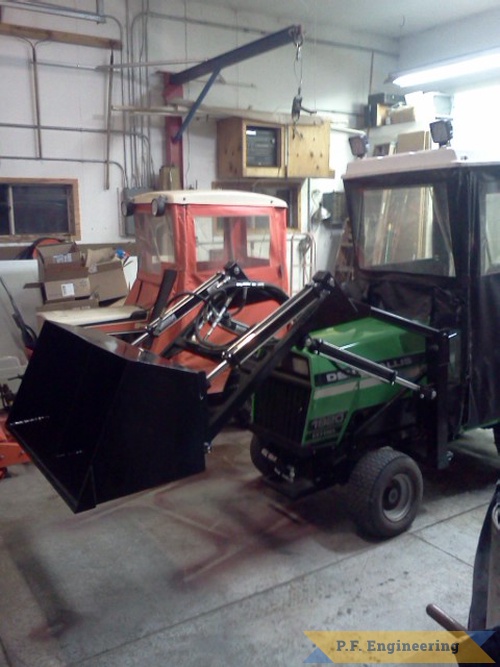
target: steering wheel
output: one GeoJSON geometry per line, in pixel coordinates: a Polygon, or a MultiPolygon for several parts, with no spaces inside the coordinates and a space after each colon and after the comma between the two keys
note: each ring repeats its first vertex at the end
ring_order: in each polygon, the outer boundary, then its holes
{"type": "Polygon", "coordinates": [[[225,349],[248,329],[248,325],[244,324],[233,319],[237,314],[243,310],[245,303],[237,303],[242,299],[238,290],[227,291],[222,289],[213,293],[203,306],[195,319],[194,328],[194,334],[199,345],[213,350],[221,350],[225,349]],[[221,338],[217,333],[218,329],[230,334],[230,339],[223,342],[216,342],[214,338],[221,338]]]}
{"type": "Polygon", "coordinates": [[[227,349],[236,339],[240,337],[249,329],[250,325],[235,319],[240,312],[244,310],[246,306],[260,302],[272,300],[280,304],[287,300],[288,296],[279,288],[273,285],[262,283],[250,283],[246,285],[239,284],[229,285],[215,292],[205,301],[194,322],[194,335],[199,346],[210,351],[219,351],[227,349]],[[225,332],[226,336],[221,337],[221,332],[225,332]]]}

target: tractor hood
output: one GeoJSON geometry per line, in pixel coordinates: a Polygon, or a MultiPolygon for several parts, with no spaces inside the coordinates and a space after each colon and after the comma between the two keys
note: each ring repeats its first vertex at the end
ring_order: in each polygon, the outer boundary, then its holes
{"type": "MultiPolygon", "coordinates": [[[[319,332],[314,332],[311,336],[320,338],[327,342],[371,360],[389,364],[399,359],[397,366],[405,366],[412,361],[406,357],[423,354],[425,347],[424,339],[419,335],[389,323],[370,317],[356,320],[325,329],[319,332]]],[[[334,365],[332,361],[325,360],[329,365],[334,365]]]]}
{"type": "MultiPolygon", "coordinates": [[[[386,383],[379,379],[357,371],[344,364],[334,362],[316,355],[311,355],[309,361],[311,392],[308,413],[304,425],[303,444],[317,446],[323,441],[326,445],[342,441],[346,432],[355,422],[355,416],[362,421],[380,406],[388,404],[393,397],[402,391],[400,387],[386,383]]],[[[386,366],[405,378],[414,381],[421,381],[426,371],[425,342],[422,336],[406,331],[399,327],[371,318],[366,318],[318,332],[314,335],[334,345],[386,366]]]]}
{"type": "MultiPolygon", "coordinates": [[[[361,373],[344,363],[333,361],[324,356],[296,348],[255,394],[253,429],[277,443],[298,450],[324,445],[328,447],[341,442],[346,430],[354,424],[353,416],[363,419],[400,392],[401,388],[384,382],[378,378],[361,373]]],[[[420,382],[424,377],[426,370],[425,337],[373,317],[366,317],[312,332],[311,337],[341,348],[369,360],[379,362],[407,379],[420,382]]]]}

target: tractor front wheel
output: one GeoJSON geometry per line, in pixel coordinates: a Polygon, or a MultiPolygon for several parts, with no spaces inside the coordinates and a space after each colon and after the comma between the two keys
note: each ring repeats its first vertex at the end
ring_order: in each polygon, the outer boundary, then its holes
{"type": "Polygon", "coordinates": [[[378,538],[390,538],[404,532],[412,523],[420,507],[423,491],[423,483],[421,471],[415,461],[406,455],[388,447],[368,452],[360,459],[353,470],[349,479],[349,500],[354,519],[363,532],[378,538]]]}
{"type": "Polygon", "coordinates": [[[263,441],[256,436],[253,436],[250,446],[250,457],[253,464],[258,471],[265,477],[270,477],[275,475],[273,457],[268,451],[263,441]]]}

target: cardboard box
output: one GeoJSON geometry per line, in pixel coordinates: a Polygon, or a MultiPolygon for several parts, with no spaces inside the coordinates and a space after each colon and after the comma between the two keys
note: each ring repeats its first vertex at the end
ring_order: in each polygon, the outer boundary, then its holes
{"type": "Polygon", "coordinates": [[[89,277],[91,289],[91,293],[96,295],[100,303],[121,298],[128,294],[128,287],[122,265],[120,260],[114,260],[95,264],[89,267],[89,277]]]}
{"type": "Polygon", "coordinates": [[[407,106],[391,110],[389,115],[391,124],[404,123],[415,122],[417,119],[417,115],[415,107],[411,106],[407,106]]]}
{"type": "Polygon", "coordinates": [[[419,131],[399,134],[397,139],[396,152],[399,153],[411,152],[423,150],[427,150],[431,148],[431,136],[429,130],[421,130],[419,131]]]}
{"type": "Polygon", "coordinates": [[[56,301],[68,299],[69,300],[90,296],[92,292],[90,281],[85,267],[80,267],[80,270],[84,272],[84,275],[68,277],[65,277],[59,280],[53,280],[42,283],[46,301],[56,301]]]}
{"type": "Polygon", "coordinates": [[[370,104],[364,107],[364,123],[366,127],[378,127],[387,124],[389,116],[391,110],[391,106],[382,104],[370,104]]]}
{"type": "Polygon", "coordinates": [[[63,277],[71,275],[73,271],[82,267],[83,263],[81,254],[75,243],[62,243],[43,246],[39,246],[37,250],[39,270],[39,277],[42,282],[54,280],[61,280],[63,277]]]}
{"type": "Polygon", "coordinates": [[[69,242],[67,243],[56,243],[45,245],[39,245],[37,248],[37,256],[44,264],[59,263],[70,261],[74,261],[66,256],[73,254],[79,254],[77,246],[74,242],[69,242]]]}

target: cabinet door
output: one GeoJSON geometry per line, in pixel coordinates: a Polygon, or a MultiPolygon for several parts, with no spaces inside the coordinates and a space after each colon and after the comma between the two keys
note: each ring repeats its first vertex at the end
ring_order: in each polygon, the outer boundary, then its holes
{"type": "Polygon", "coordinates": [[[330,123],[324,123],[316,126],[297,125],[288,127],[288,156],[287,177],[292,178],[325,177],[333,176],[329,166],[330,150],[330,123]]]}

